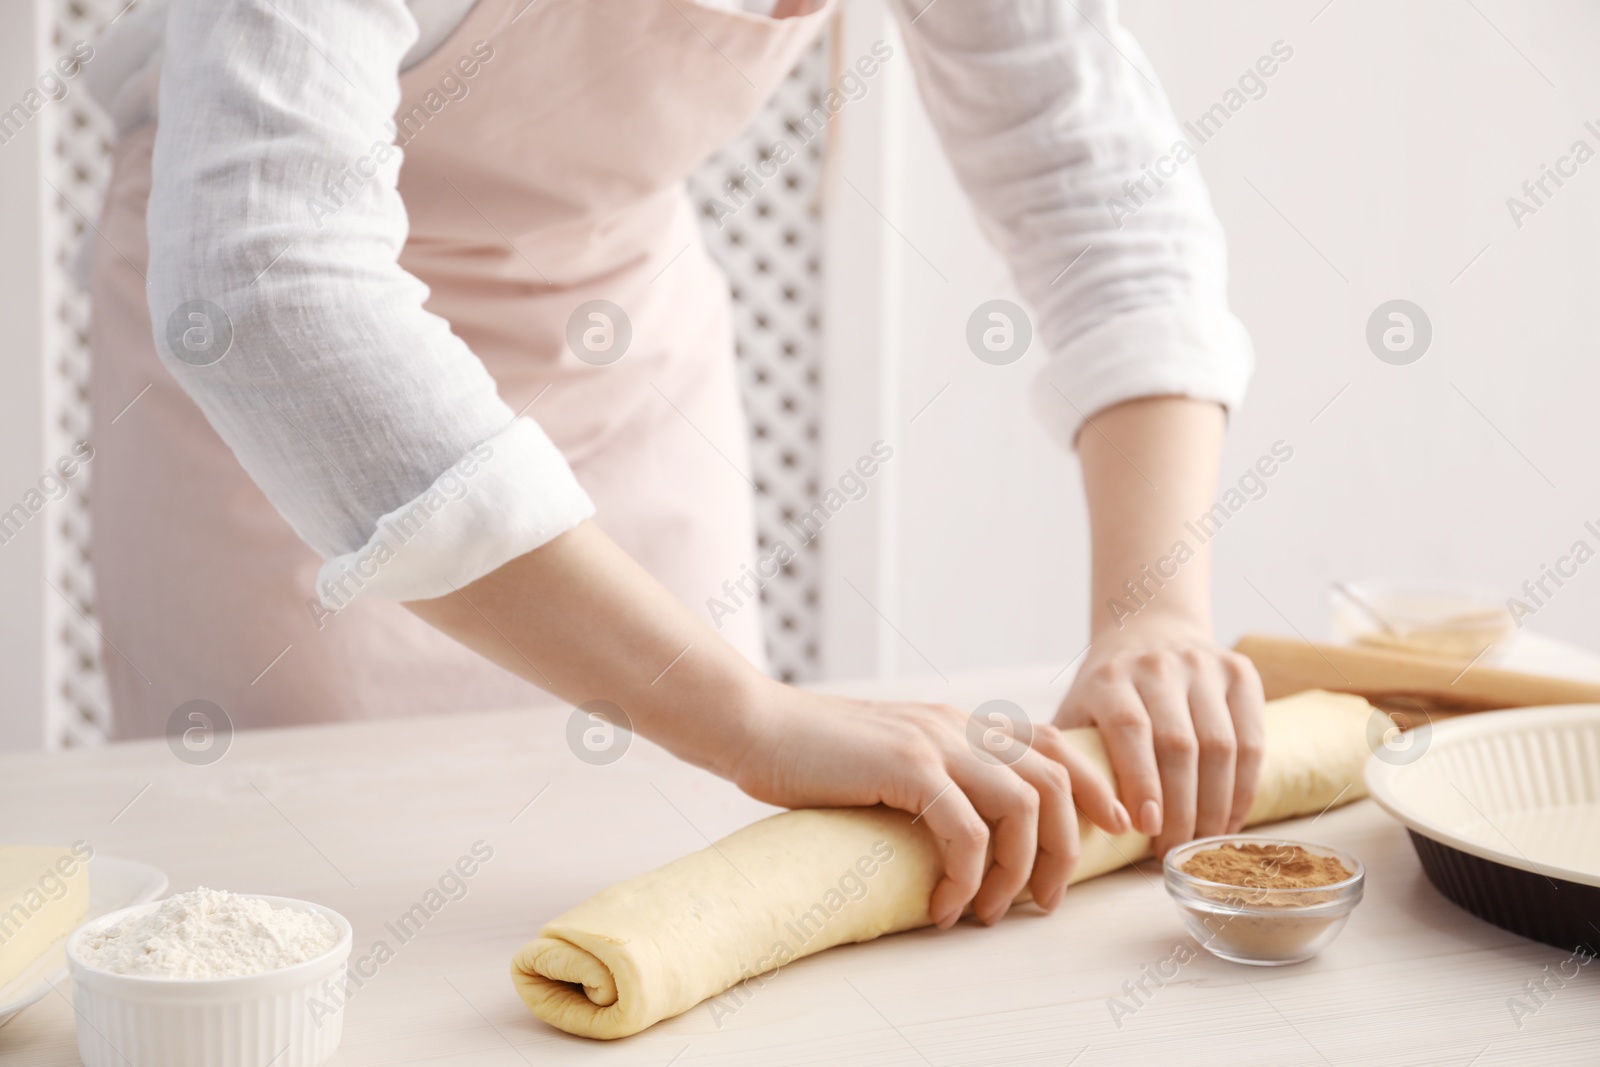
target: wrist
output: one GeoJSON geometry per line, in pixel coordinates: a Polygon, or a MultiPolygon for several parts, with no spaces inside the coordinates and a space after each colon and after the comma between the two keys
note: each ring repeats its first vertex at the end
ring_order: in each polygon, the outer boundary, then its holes
{"type": "Polygon", "coordinates": [[[706,752],[706,758],[700,765],[727,781],[738,783],[740,769],[749,754],[770,732],[783,707],[785,695],[793,691],[790,687],[752,669],[730,688],[717,744],[706,752]]]}
{"type": "Polygon", "coordinates": [[[1163,604],[1152,601],[1133,611],[1103,614],[1091,629],[1091,644],[1097,647],[1145,644],[1152,639],[1163,641],[1178,640],[1201,643],[1212,643],[1214,638],[1210,612],[1206,607],[1171,603],[1163,604]]]}
{"type": "Polygon", "coordinates": [[[742,759],[769,727],[778,691],[788,688],[764,675],[729,649],[727,658],[709,668],[684,672],[680,678],[668,677],[640,694],[639,730],[679,758],[732,781],[742,759]]]}

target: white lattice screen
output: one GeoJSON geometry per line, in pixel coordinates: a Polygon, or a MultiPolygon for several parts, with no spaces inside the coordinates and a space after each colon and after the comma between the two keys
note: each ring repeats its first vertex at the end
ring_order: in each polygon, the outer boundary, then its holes
{"type": "MultiPolygon", "coordinates": [[[[715,210],[712,203],[732,204],[726,184],[756,170],[778,141],[795,142],[790,123],[819,105],[829,72],[829,50],[825,40],[810,51],[780,87],[764,113],[741,135],[690,177],[690,193],[702,206],[703,228],[712,251],[732,282],[741,381],[751,429],[759,545],[764,555],[781,533],[783,523],[808,509],[819,497],[821,320],[823,252],[819,196],[823,174],[825,133],[807,144],[731,216],[715,210]]],[[[815,678],[818,664],[819,557],[814,547],[804,548],[761,592],[771,671],[789,682],[815,678]]]]}
{"type": "MultiPolygon", "coordinates": [[[[709,211],[704,220],[708,242],[733,283],[741,378],[751,422],[759,542],[765,550],[785,519],[808,508],[817,495],[820,384],[821,222],[816,203],[823,165],[822,138],[817,138],[739,213],[721,224],[709,211]]],[[[62,455],[88,434],[88,301],[69,271],[83,241],[92,239],[110,162],[108,126],[80,90],[63,102],[54,124],[54,150],[48,178],[54,190],[51,220],[51,341],[48,348],[49,455],[62,455]]],[[[54,510],[46,559],[49,579],[60,593],[47,603],[52,646],[46,744],[53,747],[99,743],[110,729],[110,706],[100,666],[100,640],[95,627],[88,502],[92,472],[86,467],[73,492],[54,510]]],[[[762,590],[771,669],[787,680],[803,680],[817,674],[817,554],[807,550],[762,590]]],[[[789,119],[814,107],[829,71],[826,44],[819,44],[796,66],[760,119],[691,178],[690,189],[698,203],[718,195],[742,163],[754,166],[786,132],[789,119]]],[[[62,55],[78,40],[92,40],[105,24],[132,5],[123,0],[57,0],[52,48],[62,55]]]]}
{"type": "MultiPolygon", "coordinates": [[[[50,161],[53,208],[48,223],[53,246],[47,259],[53,266],[48,286],[53,312],[45,356],[50,362],[47,384],[47,456],[63,455],[89,435],[87,334],[89,310],[86,294],[72,278],[71,266],[83,242],[95,238],[90,220],[97,219],[109,171],[110,139],[109,126],[89,101],[80,84],[52,113],[54,143],[50,161]]],[[[94,592],[90,561],[89,498],[94,470],[90,462],[75,480],[77,490],[63,498],[52,512],[45,559],[48,576],[60,595],[46,598],[47,632],[55,637],[48,663],[52,706],[46,709],[46,744],[51,747],[100,743],[110,728],[109,697],[100,667],[100,639],[94,624],[94,592]]],[[[67,55],[76,41],[91,40],[126,5],[126,0],[65,0],[57,5],[51,55],[67,55]]]]}

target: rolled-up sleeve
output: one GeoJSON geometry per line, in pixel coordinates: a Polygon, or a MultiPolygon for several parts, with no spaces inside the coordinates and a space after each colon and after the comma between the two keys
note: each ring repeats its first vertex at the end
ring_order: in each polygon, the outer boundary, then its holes
{"type": "Polygon", "coordinates": [[[318,584],[325,601],[339,602],[351,592],[403,600],[443,595],[555,537],[593,514],[593,506],[555,446],[533,420],[513,416],[480,361],[440,318],[424,310],[427,288],[398,265],[408,221],[396,187],[402,157],[389,125],[399,99],[398,68],[418,29],[402,0],[173,0],[167,26],[148,222],[150,241],[148,293],[156,344],[165,363],[283,516],[326,559],[318,584]],[[331,213],[323,184],[349,169],[368,180],[331,213]]]}
{"type": "Polygon", "coordinates": [[[892,0],[928,113],[975,211],[1038,318],[1036,332],[1050,359],[1033,384],[1033,405],[1053,436],[1070,447],[1086,417],[1120,402],[1153,395],[1179,395],[1214,401],[1232,409],[1240,405],[1255,361],[1247,333],[1228,308],[1225,241],[1188,143],[1136,42],[1118,23],[1110,0],[892,0]]]}

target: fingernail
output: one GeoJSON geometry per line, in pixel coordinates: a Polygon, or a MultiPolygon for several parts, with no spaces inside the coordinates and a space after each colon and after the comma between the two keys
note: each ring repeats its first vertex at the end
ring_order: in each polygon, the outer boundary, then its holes
{"type": "Polygon", "coordinates": [[[1147,836],[1154,836],[1160,832],[1161,826],[1161,812],[1158,803],[1153,800],[1146,800],[1141,808],[1141,831],[1147,836]]]}
{"type": "Polygon", "coordinates": [[[1065,885],[1055,890],[1048,896],[1046,900],[1038,902],[1041,908],[1047,912],[1052,912],[1059,904],[1065,892],[1065,885]]]}
{"type": "Polygon", "coordinates": [[[1124,833],[1131,827],[1132,823],[1131,817],[1126,808],[1120,801],[1116,801],[1113,808],[1112,817],[1114,831],[1118,833],[1124,833]]]}

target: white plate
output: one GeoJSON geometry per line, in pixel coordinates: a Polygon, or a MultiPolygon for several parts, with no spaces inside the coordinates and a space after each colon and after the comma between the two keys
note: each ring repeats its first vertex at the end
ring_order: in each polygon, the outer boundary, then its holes
{"type": "MultiPolygon", "coordinates": [[[[86,921],[117,910],[156,899],[166,891],[169,881],[164,871],[145,863],[96,854],[89,863],[90,899],[86,921]]],[[[0,987],[0,1027],[24,1008],[44,998],[67,974],[65,950],[66,936],[53,944],[48,951],[11,982],[0,987]]]]}
{"type": "Polygon", "coordinates": [[[1365,777],[1372,798],[1391,815],[1417,834],[1483,860],[1582,885],[1600,887],[1600,705],[1562,705],[1476,714],[1433,724],[1427,750],[1411,762],[1394,764],[1375,756],[1368,761],[1365,777]]]}

